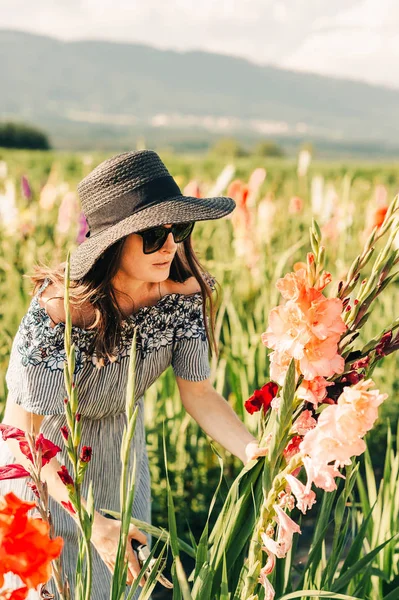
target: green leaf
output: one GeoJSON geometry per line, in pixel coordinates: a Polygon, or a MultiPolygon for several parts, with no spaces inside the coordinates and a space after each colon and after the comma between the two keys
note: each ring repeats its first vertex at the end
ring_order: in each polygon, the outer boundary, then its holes
{"type": "Polygon", "coordinates": [[[395,538],[395,539],[399,537],[399,534],[396,534],[375,548],[362,558],[354,565],[347,570],[344,575],[340,576],[333,584],[332,587],[333,591],[338,591],[342,589],[351,582],[354,576],[362,570],[368,563],[372,561],[375,556],[388,544],[395,538]]]}
{"type": "Polygon", "coordinates": [[[371,509],[362,523],[360,528],[355,538],[352,543],[348,553],[340,571],[340,576],[344,575],[346,571],[356,563],[359,559],[363,546],[363,542],[365,537],[367,533],[368,525],[372,516],[372,512],[374,508],[376,503],[375,502],[371,509]]]}
{"type": "Polygon", "coordinates": [[[222,577],[220,595],[219,600],[229,600],[228,578],[227,571],[227,567],[226,558],[224,554],[223,559],[223,564],[222,577]]]}
{"type": "Polygon", "coordinates": [[[360,598],[349,595],[325,591],[309,590],[298,590],[298,591],[282,596],[277,600],[292,600],[297,598],[301,598],[304,600],[308,597],[324,598],[328,598],[338,600],[364,600],[364,598],[360,598]]]}
{"type": "Polygon", "coordinates": [[[190,591],[189,585],[179,556],[176,556],[175,559],[176,568],[176,572],[180,586],[181,592],[182,592],[183,600],[192,600],[192,597],[190,591]]]}

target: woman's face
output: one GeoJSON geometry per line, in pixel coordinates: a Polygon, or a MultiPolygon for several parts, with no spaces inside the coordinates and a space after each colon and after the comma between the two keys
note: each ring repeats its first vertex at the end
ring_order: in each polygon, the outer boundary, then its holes
{"type": "MultiPolygon", "coordinates": [[[[121,260],[119,269],[127,277],[141,281],[150,282],[160,282],[168,279],[170,271],[170,267],[177,250],[177,245],[174,240],[172,232],[169,234],[163,246],[157,251],[151,254],[144,254],[143,249],[143,238],[135,232],[127,236],[122,252],[121,260]],[[166,263],[161,265],[158,263],[166,263]]],[[[172,224],[166,224],[165,228],[171,228],[172,224]]]]}

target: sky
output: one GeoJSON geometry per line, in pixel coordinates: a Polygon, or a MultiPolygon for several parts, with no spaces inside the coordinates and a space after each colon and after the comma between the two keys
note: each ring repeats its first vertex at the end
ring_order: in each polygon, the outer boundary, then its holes
{"type": "Polygon", "coordinates": [[[159,48],[179,50],[202,50],[243,57],[260,64],[270,64],[286,68],[354,79],[399,88],[399,0],[80,0],[0,0],[0,28],[9,28],[43,34],[66,40],[91,39],[143,43],[159,48]]]}

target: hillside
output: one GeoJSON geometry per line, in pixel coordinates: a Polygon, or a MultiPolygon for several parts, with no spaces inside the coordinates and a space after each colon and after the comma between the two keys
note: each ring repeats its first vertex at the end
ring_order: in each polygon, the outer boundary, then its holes
{"type": "Polygon", "coordinates": [[[73,125],[85,123],[89,132],[103,128],[104,133],[118,138],[118,131],[166,130],[216,135],[234,134],[248,136],[318,139],[345,143],[349,141],[395,145],[399,136],[399,91],[357,82],[289,71],[269,66],[258,66],[244,59],[203,52],[180,52],[155,49],[144,45],[91,41],[66,42],[42,36],[0,29],[0,71],[1,75],[0,114],[2,118],[17,118],[46,126],[62,135],[75,135],[79,128],[73,125]]]}

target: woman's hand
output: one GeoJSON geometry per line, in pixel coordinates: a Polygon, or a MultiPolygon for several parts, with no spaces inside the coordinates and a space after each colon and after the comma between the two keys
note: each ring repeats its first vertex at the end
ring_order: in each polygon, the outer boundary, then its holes
{"type": "Polygon", "coordinates": [[[244,465],[245,465],[250,461],[257,458],[264,456],[266,456],[268,449],[267,447],[261,448],[260,448],[258,443],[255,439],[255,441],[250,442],[246,445],[245,450],[246,460],[244,461],[244,465]]]}
{"type": "MultiPolygon", "coordinates": [[[[98,553],[112,574],[115,568],[115,563],[119,540],[121,524],[120,520],[106,518],[106,517],[97,518],[97,514],[93,524],[91,540],[98,553]]],[[[136,539],[142,544],[147,544],[147,538],[138,528],[131,524],[129,527],[125,556],[128,561],[127,584],[131,586],[133,582],[138,576],[141,569],[138,562],[137,557],[131,545],[131,540],[136,539]]],[[[143,586],[146,580],[142,579],[141,584],[143,586]]]]}

